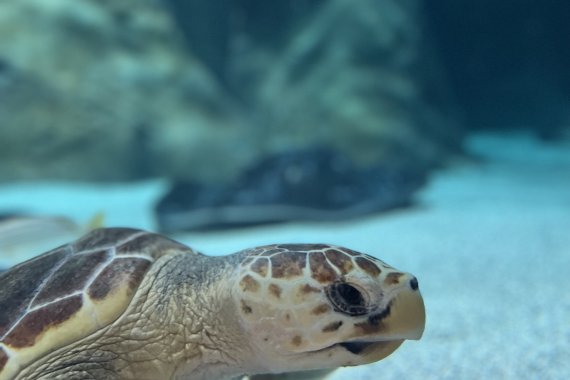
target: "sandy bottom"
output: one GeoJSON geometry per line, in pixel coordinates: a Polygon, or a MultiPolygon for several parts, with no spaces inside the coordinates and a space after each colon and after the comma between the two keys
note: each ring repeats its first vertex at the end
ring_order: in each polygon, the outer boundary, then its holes
{"type": "MultiPolygon", "coordinates": [[[[208,254],[226,254],[247,247],[274,242],[325,242],[343,245],[374,255],[401,269],[414,273],[419,279],[428,315],[426,331],[422,340],[407,342],[390,357],[372,365],[338,370],[327,379],[570,379],[570,145],[545,145],[524,134],[510,136],[480,135],[469,139],[468,148],[479,160],[454,166],[440,172],[418,198],[419,205],[412,209],[357,220],[323,224],[292,224],[219,233],[181,235],[177,238],[208,254]]],[[[65,215],[84,223],[95,213],[104,211],[107,226],[122,225],[153,229],[151,205],[164,189],[164,182],[152,181],[133,185],[21,184],[0,186],[0,210],[15,210],[65,215]]]]}

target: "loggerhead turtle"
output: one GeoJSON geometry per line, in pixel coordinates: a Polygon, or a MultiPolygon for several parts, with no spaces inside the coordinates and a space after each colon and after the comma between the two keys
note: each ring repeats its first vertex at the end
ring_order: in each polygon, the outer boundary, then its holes
{"type": "Polygon", "coordinates": [[[345,248],[321,244],[278,244],[249,249],[224,257],[205,256],[178,242],[157,234],[128,228],[108,228],[95,230],[76,241],[53,250],[21,264],[0,275],[0,380],[25,379],[218,379],[250,374],[287,372],[371,363],[389,355],[406,339],[420,339],[424,329],[425,312],[416,277],[399,271],[377,259],[345,248]]]}

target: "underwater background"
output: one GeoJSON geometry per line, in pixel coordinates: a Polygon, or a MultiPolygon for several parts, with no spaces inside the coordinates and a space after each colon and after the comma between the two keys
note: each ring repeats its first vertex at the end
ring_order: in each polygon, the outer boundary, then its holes
{"type": "Polygon", "coordinates": [[[551,0],[455,1],[379,0],[3,0],[0,4],[0,270],[76,238],[96,225],[137,227],[162,232],[210,255],[225,255],[247,247],[272,243],[327,242],[366,252],[418,276],[427,311],[426,331],[422,340],[407,342],[387,359],[371,365],[337,370],[326,379],[570,379],[570,56],[570,3],[551,0]]]}

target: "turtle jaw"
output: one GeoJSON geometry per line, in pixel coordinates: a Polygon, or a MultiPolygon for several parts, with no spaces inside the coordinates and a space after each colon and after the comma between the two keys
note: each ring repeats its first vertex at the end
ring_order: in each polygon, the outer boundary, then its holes
{"type": "Polygon", "coordinates": [[[424,333],[426,315],[423,301],[419,290],[402,290],[390,303],[383,312],[370,315],[366,321],[353,324],[360,333],[355,337],[328,347],[322,350],[333,350],[341,348],[358,358],[355,364],[366,364],[381,360],[393,352],[406,340],[419,340],[424,333]]]}
{"type": "Polygon", "coordinates": [[[357,342],[359,341],[340,343],[336,345],[339,346],[348,351],[352,354],[358,356],[359,360],[355,365],[372,363],[384,359],[395,351],[404,341],[403,339],[399,340],[394,340],[374,342],[357,342]]]}
{"type": "Polygon", "coordinates": [[[387,338],[391,340],[396,339],[400,339],[419,340],[422,336],[425,328],[426,314],[423,299],[419,290],[407,288],[400,291],[392,300],[385,311],[379,317],[376,322],[375,316],[369,317],[369,323],[373,325],[376,324],[379,328],[382,327],[384,331],[380,334],[384,340],[387,338]]]}

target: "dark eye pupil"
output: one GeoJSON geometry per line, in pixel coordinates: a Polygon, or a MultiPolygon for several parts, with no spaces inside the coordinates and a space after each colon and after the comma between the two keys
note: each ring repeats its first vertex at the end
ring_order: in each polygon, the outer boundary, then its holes
{"type": "Polygon", "coordinates": [[[366,314],[368,312],[365,299],[360,291],[352,285],[344,283],[337,283],[328,287],[327,292],[329,299],[337,311],[339,311],[353,316],[366,314]]]}
{"type": "Polygon", "coordinates": [[[342,284],[338,286],[338,292],[340,296],[348,305],[355,306],[364,306],[364,300],[361,294],[357,289],[352,286],[346,284],[342,284]]]}

